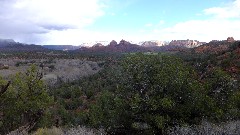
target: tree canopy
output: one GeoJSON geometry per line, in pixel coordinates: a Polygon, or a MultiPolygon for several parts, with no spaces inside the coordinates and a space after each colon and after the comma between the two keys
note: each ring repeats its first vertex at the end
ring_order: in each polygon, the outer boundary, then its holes
{"type": "MultiPolygon", "coordinates": [[[[7,133],[16,129],[22,126],[24,126],[28,129],[32,129],[36,124],[40,118],[44,115],[44,111],[50,106],[53,101],[53,99],[48,95],[47,91],[47,87],[46,87],[41,79],[42,75],[39,71],[38,73],[36,66],[32,66],[32,67],[28,69],[25,73],[19,73],[14,76],[11,82],[11,83],[5,92],[1,95],[0,96],[0,113],[1,113],[3,117],[1,117],[0,122],[0,133],[7,133]]],[[[5,83],[7,82],[1,79],[1,85],[7,84],[5,83]]]]}

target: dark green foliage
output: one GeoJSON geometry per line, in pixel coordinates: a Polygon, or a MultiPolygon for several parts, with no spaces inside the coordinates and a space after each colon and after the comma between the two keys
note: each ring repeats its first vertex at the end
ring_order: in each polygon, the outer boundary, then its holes
{"type": "Polygon", "coordinates": [[[65,113],[57,113],[55,109],[55,113],[61,120],[61,125],[72,125],[85,124],[89,125],[89,117],[88,119],[89,114],[87,110],[89,109],[92,104],[96,103],[96,96],[100,95],[99,93],[104,89],[114,89],[116,82],[115,74],[117,70],[117,69],[113,64],[110,68],[107,63],[104,70],[102,70],[98,73],[88,77],[84,77],[75,82],[67,83],[62,83],[62,85],[58,87],[51,90],[51,95],[55,96],[55,101],[59,104],[56,107],[57,110],[63,112],[67,112],[65,113]]]}
{"type": "Polygon", "coordinates": [[[239,48],[240,48],[240,42],[238,41],[234,42],[231,46],[230,44],[229,50],[231,50],[231,51],[236,49],[239,48]]]}
{"type": "Polygon", "coordinates": [[[67,126],[73,125],[80,124],[75,122],[78,120],[74,120],[78,118],[77,117],[76,110],[80,109],[83,105],[83,100],[82,98],[83,94],[82,87],[75,85],[67,84],[65,84],[60,87],[53,89],[50,93],[52,96],[53,94],[56,104],[53,111],[55,116],[56,117],[60,120],[59,125],[69,125],[67,126]]]}
{"type": "Polygon", "coordinates": [[[96,104],[91,108],[90,119],[93,125],[103,126],[110,130],[109,131],[117,129],[128,130],[143,130],[141,126],[135,126],[141,124],[146,125],[148,131],[150,128],[152,132],[163,132],[168,127],[177,123],[195,123],[200,121],[202,112],[199,104],[201,101],[199,90],[202,88],[200,84],[193,79],[191,73],[193,72],[183,65],[181,60],[173,57],[162,55],[151,55],[137,54],[135,55],[131,55],[123,60],[122,63],[121,73],[118,73],[119,82],[114,85],[116,85],[115,89],[108,89],[109,91],[99,97],[96,104]]]}
{"type": "Polygon", "coordinates": [[[150,134],[162,134],[170,127],[177,125],[193,124],[197,124],[204,119],[218,121],[233,119],[239,117],[239,87],[236,81],[223,71],[217,69],[210,73],[205,73],[207,74],[202,81],[198,81],[199,76],[191,69],[184,65],[182,60],[171,56],[163,55],[154,55],[134,54],[127,57],[121,62],[121,66],[116,70],[114,78],[118,80],[110,87],[103,87],[104,91],[99,95],[95,103],[90,108],[89,120],[91,126],[104,128],[111,134],[115,133],[150,134]]]}
{"type": "Polygon", "coordinates": [[[123,85],[126,92],[132,92],[127,94],[128,98],[130,98],[130,106],[133,111],[136,118],[140,121],[146,123],[152,127],[156,131],[160,131],[176,123],[180,124],[183,123],[196,123],[201,118],[200,113],[202,113],[198,105],[200,101],[201,94],[198,92],[201,90],[201,86],[198,82],[193,79],[194,76],[192,76],[193,72],[185,66],[184,66],[182,61],[176,58],[164,55],[151,56],[147,56],[140,54],[139,55],[131,56],[127,58],[124,62],[124,69],[127,75],[127,84],[123,85]]]}
{"type": "Polygon", "coordinates": [[[94,126],[95,127],[104,127],[109,133],[113,132],[116,128],[120,130],[122,129],[126,130],[128,127],[130,130],[132,121],[130,116],[131,114],[132,113],[128,111],[127,106],[128,108],[127,102],[126,100],[116,97],[115,97],[113,93],[108,91],[103,91],[96,102],[96,104],[92,105],[90,109],[89,117],[90,121],[90,125],[94,126]]]}
{"type": "Polygon", "coordinates": [[[216,109],[216,113],[213,118],[214,118],[217,120],[228,120],[237,117],[237,112],[240,113],[239,111],[235,110],[238,107],[234,104],[239,101],[236,100],[238,99],[234,99],[232,98],[236,98],[237,93],[239,93],[239,86],[237,82],[238,81],[234,79],[229,75],[225,72],[220,69],[214,69],[214,70],[208,73],[205,80],[206,81],[206,85],[205,89],[207,93],[206,93],[209,98],[211,98],[214,105],[215,106],[211,107],[216,109]]]}
{"type": "Polygon", "coordinates": [[[41,75],[37,70],[35,66],[33,66],[29,69],[28,69],[26,73],[20,73],[15,76],[14,77],[11,84],[8,89],[4,94],[0,96],[0,107],[1,107],[0,111],[3,115],[4,116],[0,119],[2,124],[0,126],[0,133],[7,133],[20,127],[21,126],[25,126],[30,124],[30,127],[35,125],[42,116],[44,115],[45,111],[53,102],[52,98],[47,94],[47,90],[43,83],[40,79],[41,79],[41,75]]]}
{"type": "Polygon", "coordinates": [[[49,67],[51,71],[55,69],[55,66],[54,65],[50,65],[49,67]]]}

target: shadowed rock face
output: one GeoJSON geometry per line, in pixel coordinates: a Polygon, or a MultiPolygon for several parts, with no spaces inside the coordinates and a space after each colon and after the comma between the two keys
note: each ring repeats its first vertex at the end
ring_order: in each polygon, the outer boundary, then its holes
{"type": "Polygon", "coordinates": [[[119,45],[131,45],[131,43],[124,40],[121,40],[119,43],[119,45]]]}
{"type": "Polygon", "coordinates": [[[96,43],[98,44],[93,45],[93,47],[102,47],[104,46],[100,43],[96,43]]]}
{"type": "Polygon", "coordinates": [[[227,42],[231,42],[229,43],[235,42],[234,38],[232,37],[228,37],[227,40],[227,42]]]}
{"type": "Polygon", "coordinates": [[[110,46],[117,46],[117,42],[114,40],[112,40],[109,45],[110,46]]]}

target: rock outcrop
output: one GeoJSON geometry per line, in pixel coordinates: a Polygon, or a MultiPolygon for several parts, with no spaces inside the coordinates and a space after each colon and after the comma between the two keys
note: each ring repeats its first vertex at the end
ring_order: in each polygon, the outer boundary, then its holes
{"type": "Polygon", "coordinates": [[[131,43],[122,39],[119,43],[119,45],[131,45],[131,43]]]}
{"type": "Polygon", "coordinates": [[[193,48],[201,45],[204,44],[196,40],[192,40],[186,39],[188,40],[173,40],[168,44],[171,46],[178,46],[180,47],[193,48]]]}
{"type": "Polygon", "coordinates": [[[104,46],[100,43],[96,43],[96,44],[91,47],[102,47],[104,46]]]}
{"type": "Polygon", "coordinates": [[[167,42],[161,41],[143,41],[145,42],[141,42],[140,45],[146,47],[154,47],[167,45],[167,42]]]}
{"type": "Polygon", "coordinates": [[[228,37],[227,40],[227,42],[231,42],[229,43],[235,42],[234,38],[232,37],[228,37]]]}
{"type": "Polygon", "coordinates": [[[117,46],[118,43],[114,40],[112,40],[109,45],[110,46],[117,46]]]}
{"type": "Polygon", "coordinates": [[[146,48],[135,44],[133,44],[127,41],[123,40],[122,40],[118,43],[114,40],[112,40],[107,46],[97,45],[87,48],[86,47],[84,48],[80,48],[79,51],[84,52],[91,52],[98,53],[96,52],[105,53],[113,53],[120,52],[118,53],[138,52],[146,52],[147,50],[146,48]]]}

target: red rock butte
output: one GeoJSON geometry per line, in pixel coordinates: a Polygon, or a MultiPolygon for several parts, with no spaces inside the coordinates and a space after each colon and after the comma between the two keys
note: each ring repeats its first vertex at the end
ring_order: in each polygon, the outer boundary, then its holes
{"type": "Polygon", "coordinates": [[[234,42],[235,41],[233,37],[228,37],[227,40],[227,42],[234,42]]]}

